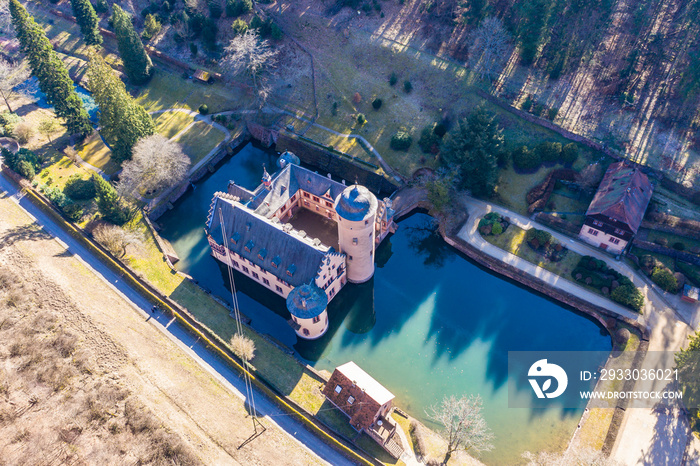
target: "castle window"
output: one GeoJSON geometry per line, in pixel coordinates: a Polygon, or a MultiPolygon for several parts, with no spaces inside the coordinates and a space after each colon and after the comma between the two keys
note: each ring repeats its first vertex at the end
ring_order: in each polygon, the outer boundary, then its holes
{"type": "Polygon", "coordinates": [[[310,205],[308,201],[304,201],[304,206],[309,207],[310,205]]]}
{"type": "Polygon", "coordinates": [[[325,203],[327,207],[332,208],[333,206],[333,204],[331,202],[327,201],[325,203]]]}
{"type": "Polygon", "coordinates": [[[284,193],[286,190],[286,186],[281,186],[280,193],[283,194],[284,194],[284,193]]]}
{"type": "Polygon", "coordinates": [[[252,272],[252,275],[255,279],[259,280],[259,276],[256,272],[252,272]]]}
{"type": "Polygon", "coordinates": [[[280,210],[281,213],[284,213],[285,209],[286,211],[287,206],[285,205],[283,205],[280,210]]]}
{"type": "Polygon", "coordinates": [[[339,385],[336,385],[335,390],[336,393],[339,394],[341,393],[342,389],[343,388],[339,385]]]}
{"type": "Polygon", "coordinates": [[[297,196],[296,192],[291,198],[291,200],[292,202],[296,200],[297,196]]]}
{"type": "Polygon", "coordinates": [[[309,336],[310,334],[309,330],[305,328],[303,328],[303,333],[305,336],[309,336]]]}
{"type": "Polygon", "coordinates": [[[589,228],[588,233],[592,235],[593,236],[597,236],[599,232],[597,232],[599,231],[592,228],[589,228]]]}
{"type": "Polygon", "coordinates": [[[358,238],[353,238],[352,243],[355,245],[359,244],[358,243],[358,238]]]}
{"type": "Polygon", "coordinates": [[[264,248],[259,251],[258,257],[260,260],[264,260],[266,258],[267,254],[267,250],[264,248]]]}
{"type": "Polygon", "coordinates": [[[292,277],[296,270],[296,266],[295,264],[291,264],[287,270],[286,272],[288,276],[292,277]]]}
{"type": "Polygon", "coordinates": [[[353,259],[353,258],[350,254],[348,257],[348,260],[352,261],[353,259]]]}
{"type": "Polygon", "coordinates": [[[318,206],[317,205],[315,210],[318,212],[320,211],[318,206]]]}
{"type": "Polygon", "coordinates": [[[330,292],[330,297],[333,297],[335,293],[335,288],[332,288],[330,292]]]}
{"type": "Polygon", "coordinates": [[[283,291],[281,287],[276,285],[276,288],[277,292],[282,293],[283,293],[283,291]]]}
{"type": "Polygon", "coordinates": [[[315,316],[312,320],[313,323],[318,323],[320,320],[320,316],[315,316]]]}
{"type": "Polygon", "coordinates": [[[314,202],[318,202],[320,201],[318,197],[317,196],[313,196],[313,200],[314,202]]]}
{"type": "Polygon", "coordinates": [[[355,399],[353,396],[349,396],[348,399],[348,404],[351,405],[354,403],[355,399]]]}
{"type": "Polygon", "coordinates": [[[369,223],[369,219],[366,219],[364,222],[365,226],[366,225],[369,223]]]}
{"type": "Polygon", "coordinates": [[[249,272],[248,268],[244,266],[243,265],[242,269],[247,275],[249,272]]]}
{"type": "Polygon", "coordinates": [[[239,268],[239,265],[237,261],[233,260],[232,262],[234,267],[237,268],[239,268]]]}
{"type": "Polygon", "coordinates": [[[251,252],[251,251],[254,246],[254,242],[255,241],[251,240],[245,245],[244,250],[247,252],[251,252]]]}
{"type": "Polygon", "coordinates": [[[280,256],[276,256],[272,259],[271,263],[272,267],[277,268],[281,262],[281,260],[280,256]]]}
{"type": "Polygon", "coordinates": [[[252,223],[251,222],[247,222],[246,225],[246,230],[249,231],[250,231],[251,227],[252,227],[252,223]]]}
{"type": "Polygon", "coordinates": [[[263,280],[264,284],[269,286],[270,285],[269,281],[265,278],[261,279],[263,280]]]}
{"type": "Polygon", "coordinates": [[[306,192],[304,192],[303,195],[305,198],[310,198],[310,194],[306,192]]]}
{"type": "Polygon", "coordinates": [[[372,236],[372,232],[370,232],[368,236],[369,237],[371,238],[372,236]]]}

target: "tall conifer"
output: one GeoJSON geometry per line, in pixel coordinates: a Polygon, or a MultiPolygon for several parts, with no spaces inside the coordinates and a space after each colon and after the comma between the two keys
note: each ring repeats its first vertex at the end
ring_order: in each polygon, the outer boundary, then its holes
{"type": "Polygon", "coordinates": [[[17,0],[10,0],[9,5],[13,25],[22,50],[26,56],[32,70],[32,74],[38,79],[40,89],[46,96],[48,103],[54,106],[56,114],[65,120],[65,125],[72,134],[89,134],[92,130],[88,115],[83,106],[82,101],[75,91],[74,83],[71,79],[65,66],[53,49],[44,31],[34,20],[17,0]]]}
{"type": "Polygon", "coordinates": [[[134,84],[139,85],[144,83],[150,79],[153,69],[152,63],[146,52],[139,36],[136,32],[132,23],[131,18],[125,11],[115,4],[113,7],[112,21],[117,39],[118,47],[119,52],[124,65],[124,69],[130,81],[134,84]]]}
{"type": "Polygon", "coordinates": [[[102,44],[103,39],[99,31],[99,20],[93,7],[89,0],[71,0],[71,5],[76,21],[80,28],[84,40],[87,45],[91,45],[98,46],[102,44]]]}
{"type": "Polygon", "coordinates": [[[95,53],[91,57],[87,70],[88,83],[94,99],[100,110],[100,120],[101,132],[109,141],[113,141],[112,148],[113,156],[119,161],[130,160],[133,146],[142,138],[155,133],[155,127],[151,117],[127,92],[124,84],[99,54],[95,53]]]}

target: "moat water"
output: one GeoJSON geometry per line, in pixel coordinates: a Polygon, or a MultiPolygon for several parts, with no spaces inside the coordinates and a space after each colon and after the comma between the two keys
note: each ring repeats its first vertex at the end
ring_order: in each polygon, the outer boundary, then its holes
{"type": "MultiPolygon", "coordinates": [[[[262,333],[267,333],[296,351],[299,357],[318,369],[330,370],[350,360],[354,361],[396,395],[395,404],[435,429],[439,429],[426,418],[425,410],[446,395],[479,394],[483,399],[485,419],[496,436],[494,450],[480,457],[488,465],[521,463],[521,452],[563,449],[575,430],[583,410],[559,408],[555,405],[548,409],[509,409],[507,391],[507,351],[572,351],[576,350],[607,351],[611,349],[611,337],[596,323],[582,315],[480,268],[444,242],[436,231],[433,219],[425,214],[415,214],[399,222],[398,231],[386,239],[376,252],[376,271],[373,279],[362,285],[347,285],[329,306],[330,330],[317,341],[300,341],[285,320],[289,318],[283,299],[239,274],[235,276],[241,310],[252,319],[252,326],[262,333]]],[[[196,278],[200,284],[230,302],[230,296],[221,267],[210,255],[203,229],[214,191],[225,191],[230,179],[250,189],[259,185],[262,163],[275,168],[276,155],[249,144],[183,197],[172,210],[161,217],[162,235],[171,242],[181,259],[176,267],[196,278]]]]}

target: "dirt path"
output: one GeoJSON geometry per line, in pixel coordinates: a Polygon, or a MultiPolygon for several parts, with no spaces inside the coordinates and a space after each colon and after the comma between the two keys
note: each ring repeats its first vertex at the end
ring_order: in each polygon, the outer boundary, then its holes
{"type": "Polygon", "coordinates": [[[13,249],[24,256],[44,277],[48,298],[58,308],[64,309],[67,299],[73,303],[74,312],[64,314],[64,325],[70,326],[86,344],[96,349],[96,362],[100,372],[121,378],[142,403],[161,418],[167,428],[181,437],[197,454],[204,464],[321,464],[318,458],[282,432],[268,424],[268,431],[238,451],[238,447],[253,431],[241,400],[218,380],[207,372],[130,306],[124,299],[56,241],[36,227],[32,220],[7,197],[0,197],[0,235],[4,238],[3,247],[13,249]],[[55,298],[51,290],[60,290],[65,297],[55,298]]]}

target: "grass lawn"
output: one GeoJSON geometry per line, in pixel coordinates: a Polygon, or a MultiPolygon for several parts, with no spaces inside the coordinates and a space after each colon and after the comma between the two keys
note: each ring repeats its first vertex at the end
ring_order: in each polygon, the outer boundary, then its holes
{"type": "Polygon", "coordinates": [[[567,253],[563,260],[556,262],[551,262],[536,252],[525,242],[526,230],[520,228],[512,224],[508,226],[505,232],[499,235],[488,235],[482,236],[485,240],[498,247],[566,279],[571,281],[571,273],[575,268],[582,256],[570,250],[567,253]]]}
{"type": "Polygon", "coordinates": [[[86,179],[90,177],[93,172],[73,163],[69,158],[58,153],[54,158],[52,163],[40,171],[33,180],[41,184],[45,184],[50,186],[63,188],[69,177],[75,174],[79,174],[82,178],[86,179]]]}
{"type": "Polygon", "coordinates": [[[95,131],[82,142],[76,145],[76,149],[81,158],[88,163],[102,170],[106,173],[112,175],[119,171],[120,167],[116,162],[111,159],[111,150],[105,145],[97,131],[95,131]]]}
{"type": "Polygon", "coordinates": [[[632,245],[630,252],[639,258],[645,255],[652,256],[658,260],[671,270],[674,271],[675,269],[675,259],[671,257],[662,254],[644,250],[638,248],[632,245]]]}
{"type": "Polygon", "coordinates": [[[392,417],[397,423],[399,428],[401,428],[406,436],[409,442],[408,446],[411,451],[415,452],[415,448],[413,444],[411,435],[410,434],[410,425],[411,421],[409,419],[397,414],[396,412],[392,412],[392,417]]]}
{"type": "Polygon", "coordinates": [[[184,153],[189,156],[193,167],[226,138],[225,134],[211,125],[201,121],[196,123],[175,140],[182,145],[184,153]]]}
{"type": "Polygon", "coordinates": [[[655,242],[660,239],[665,239],[667,242],[667,247],[673,248],[674,244],[679,243],[683,244],[685,248],[684,251],[690,253],[692,248],[696,248],[700,249],[700,241],[690,238],[656,230],[648,230],[647,242],[655,242]]]}
{"type": "Polygon", "coordinates": [[[184,112],[172,111],[174,112],[166,112],[152,115],[156,128],[157,133],[158,133],[169,139],[174,136],[194,121],[194,116],[184,112]]]}
{"type": "Polygon", "coordinates": [[[157,68],[153,77],[146,86],[142,88],[136,99],[148,112],[153,111],[174,108],[184,108],[197,111],[200,105],[207,104],[210,114],[244,107],[252,102],[252,97],[248,95],[237,86],[226,86],[222,83],[212,84],[212,85],[194,82],[188,79],[183,79],[181,75],[157,68]]]}

